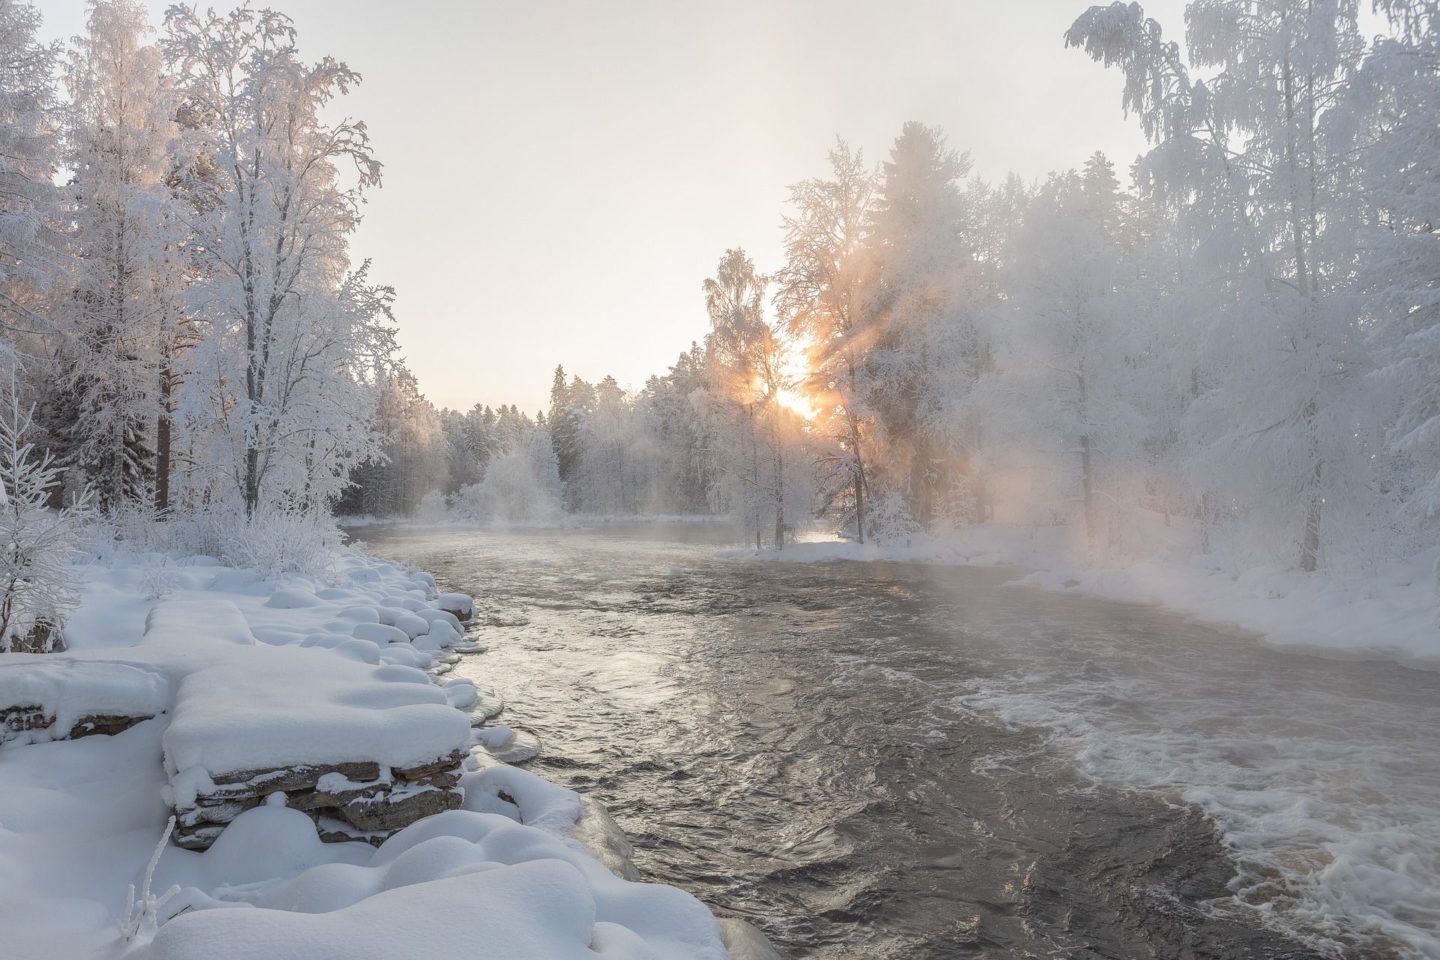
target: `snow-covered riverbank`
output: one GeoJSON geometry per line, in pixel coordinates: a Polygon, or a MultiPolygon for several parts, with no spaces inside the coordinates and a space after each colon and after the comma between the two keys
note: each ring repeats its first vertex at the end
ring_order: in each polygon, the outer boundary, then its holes
{"type": "MultiPolygon", "coordinates": [[[[428,575],[343,549],[323,578],[274,581],[203,558],[127,557],[91,567],[82,605],[70,621],[68,653],[0,657],[0,688],[40,690],[51,717],[86,712],[86,704],[68,702],[95,693],[102,710],[164,711],[114,734],[51,740],[48,731],[17,732],[0,753],[0,931],[5,957],[47,958],[376,958],[446,954],[470,939],[511,960],[608,957],[725,959],[723,929],[703,904],[676,888],[628,881],[602,820],[578,795],[494,760],[470,730],[496,708],[469,683],[441,677],[462,638],[440,606],[463,611],[465,597],[439,597],[428,575]],[[371,750],[380,772],[361,784],[332,772],[299,793],[274,790],[225,813],[231,822],[207,850],[185,850],[165,841],[170,810],[196,809],[186,789],[220,794],[237,781],[220,770],[295,769],[360,759],[341,752],[371,750]],[[458,797],[380,843],[322,842],[302,803],[403,805],[421,790],[458,797]],[[104,697],[107,687],[21,679],[43,663],[154,678],[104,697]],[[423,764],[458,738],[466,753],[457,785],[423,764]],[[267,717],[274,729],[251,729],[267,717]]],[[[50,724],[61,737],[70,724],[50,724]]]]}
{"type": "Polygon", "coordinates": [[[1406,560],[1378,558],[1364,564],[1306,574],[1283,562],[1265,563],[1221,553],[1202,554],[1190,548],[1197,532],[1176,519],[1168,527],[1155,515],[1140,533],[1146,548],[1130,559],[1107,558],[1088,563],[1064,526],[1038,527],[991,523],[963,529],[945,537],[916,535],[908,545],[859,543],[828,538],[788,545],[784,551],[730,550],[724,556],[791,562],[847,560],[1019,566],[1029,571],[1014,582],[1126,602],[1157,604],[1209,622],[1233,625],[1261,635],[1267,644],[1333,657],[1389,659],[1411,667],[1440,670],[1440,613],[1435,574],[1440,549],[1406,560]]]}

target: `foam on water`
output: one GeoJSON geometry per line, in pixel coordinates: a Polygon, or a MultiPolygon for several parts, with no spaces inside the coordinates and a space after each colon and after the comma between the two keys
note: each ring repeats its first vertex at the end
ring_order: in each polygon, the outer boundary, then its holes
{"type": "Polygon", "coordinates": [[[1272,702],[1243,702],[1158,677],[1060,676],[1031,672],[971,684],[973,692],[936,702],[937,706],[995,718],[1006,724],[1044,728],[1086,775],[1101,783],[1156,792],[1177,802],[1196,803],[1216,821],[1242,868],[1233,888],[1239,903],[1259,912],[1268,922],[1335,952],[1386,946],[1416,957],[1440,958],[1440,822],[1435,801],[1440,792],[1440,742],[1433,736],[1435,716],[1415,716],[1412,705],[1340,696],[1337,690],[1298,687],[1272,702]]]}

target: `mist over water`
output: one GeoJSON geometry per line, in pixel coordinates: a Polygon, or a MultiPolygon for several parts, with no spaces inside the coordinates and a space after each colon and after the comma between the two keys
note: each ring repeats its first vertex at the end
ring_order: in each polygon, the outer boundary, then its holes
{"type": "Polygon", "coordinates": [[[793,957],[1440,957],[1440,676],[1381,663],[1334,662],[1272,651],[1250,639],[1155,610],[1005,586],[1013,571],[889,564],[776,564],[714,559],[730,532],[714,525],[609,526],[565,532],[363,531],[375,552],[426,566],[452,587],[477,593],[488,652],[456,668],[507,699],[506,724],[538,734],[545,746],[536,771],[604,802],[632,840],[643,875],[687,888],[721,912],[745,916],[793,957]]]}

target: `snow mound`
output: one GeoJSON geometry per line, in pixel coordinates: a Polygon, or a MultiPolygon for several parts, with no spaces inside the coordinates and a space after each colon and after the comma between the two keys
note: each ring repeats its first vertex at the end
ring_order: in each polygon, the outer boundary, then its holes
{"type": "Polygon", "coordinates": [[[471,619],[474,614],[474,601],[469,595],[458,593],[445,593],[439,595],[435,604],[443,611],[451,613],[459,620],[463,622],[471,619]]]}
{"type": "Polygon", "coordinates": [[[262,646],[246,651],[246,655],[191,674],[180,683],[173,718],[163,740],[168,768],[177,775],[192,772],[210,777],[237,772],[301,764],[373,761],[392,767],[414,766],[468,747],[470,730],[467,716],[449,706],[445,693],[413,668],[390,665],[374,666],[361,660],[335,656],[321,648],[262,646]]]}
{"type": "MultiPolygon", "coordinates": [[[[484,945],[484,954],[509,960],[727,960],[718,925],[702,903],[675,888],[620,880],[573,843],[544,830],[491,814],[452,810],[416,823],[387,840],[366,863],[331,862],[312,866],[295,876],[215,891],[245,909],[197,909],[162,926],[151,945],[151,960],[234,960],[280,955],[290,960],[389,960],[403,956],[448,956],[461,940],[484,945]]],[[[262,816],[268,821],[259,832],[288,832],[283,810],[260,808],[237,817],[234,829],[245,835],[262,816]]],[[[324,850],[302,849],[292,865],[323,854],[324,850]]]]}

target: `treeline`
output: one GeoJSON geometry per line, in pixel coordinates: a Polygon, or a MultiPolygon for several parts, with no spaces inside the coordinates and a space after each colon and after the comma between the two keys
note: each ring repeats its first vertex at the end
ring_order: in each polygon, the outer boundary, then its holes
{"type": "Polygon", "coordinates": [[[353,485],[339,502],[341,513],[440,518],[447,512],[469,519],[527,523],[552,518],[561,511],[607,515],[714,513],[704,459],[691,459],[691,451],[703,455],[703,446],[680,433],[692,428],[691,395],[699,385],[699,349],[682,357],[668,377],[654,377],[638,395],[627,394],[611,376],[592,384],[557,367],[549,408],[533,418],[512,405],[495,408],[478,404],[465,412],[437,408],[421,394],[414,378],[403,372],[383,382],[377,424],[381,439],[380,454],[352,471],[353,485]]]}
{"type": "Polygon", "coordinates": [[[73,502],[87,489],[103,513],[145,518],[212,515],[325,517],[356,467],[379,451],[371,415],[395,367],[391,290],[372,281],[367,264],[352,264],[347,250],[366,191],[380,183],[381,170],[361,121],[336,119],[335,101],[361,79],[341,61],[303,59],[292,22],[280,12],[243,6],[228,14],[173,5],[157,33],[138,0],[91,0],[86,32],[69,44],[40,42],[41,13],[27,2],[0,0],[0,364],[19,397],[8,419],[28,424],[24,445],[56,468],[44,491],[51,503],[73,502]]]}
{"type": "MultiPolygon", "coordinates": [[[[785,260],[762,273],[740,249],[728,250],[699,292],[712,323],[706,339],[634,394],[556,373],[550,409],[525,427],[548,438],[550,454],[531,442],[531,459],[558,501],[577,513],[729,513],[766,541],[816,516],[861,538],[895,539],[987,521],[1066,525],[1086,553],[1151,551],[1158,522],[1181,529],[1194,549],[1303,567],[1411,554],[1431,544],[1440,489],[1440,133],[1440,24],[1434,3],[1381,0],[1382,33],[1362,35],[1357,3],[1204,1],[1189,5],[1183,49],[1133,3],[1091,8],[1070,27],[1065,42],[1120,72],[1123,104],[1152,142],[1124,179],[1104,155],[1036,183],[980,180],[939,129],[908,123],[878,167],[838,141],[824,175],[792,186],[783,218],[785,260]]],[[[436,413],[452,494],[483,478],[492,451],[472,414],[436,413]]]]}

